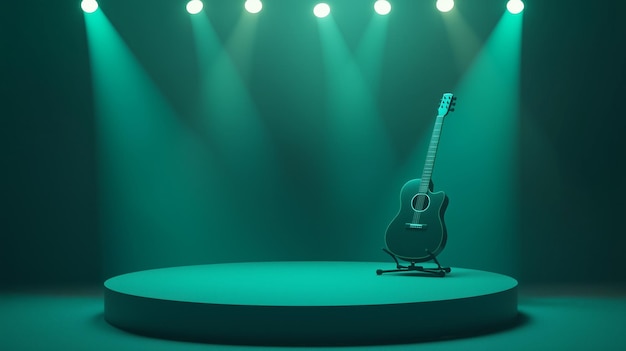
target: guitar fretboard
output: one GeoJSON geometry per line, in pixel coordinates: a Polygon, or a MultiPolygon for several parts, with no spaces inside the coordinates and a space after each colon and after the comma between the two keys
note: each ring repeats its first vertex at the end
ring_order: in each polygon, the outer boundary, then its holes
{"type": "Polygon", "coordinates": [[[426,193],[429,187],[430,182],[432,175],[437,152],[442,128],[444,119],[444,115],[438,115],[436,119],[428,150],[426,157],[425,164],[423,170],[419,192],[422,193],[426,193]]]}

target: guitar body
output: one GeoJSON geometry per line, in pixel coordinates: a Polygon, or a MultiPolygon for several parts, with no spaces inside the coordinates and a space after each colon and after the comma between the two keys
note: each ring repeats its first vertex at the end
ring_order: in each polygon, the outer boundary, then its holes
{"type": "Polygon", "coordinates": [[[447,241],[447,232],[443,217],[448,204],[448,198],[444,192],[432,192],[433,187],[430,181],[428,191],[420,194],[421,179],[414,179],[409,181],[402,187],[400,195],[401,206],[397,215],[387,227],[385,238],[387,249],[397,257],[409,262],[422,262],[430,260],[444,249],[447,241]]]}

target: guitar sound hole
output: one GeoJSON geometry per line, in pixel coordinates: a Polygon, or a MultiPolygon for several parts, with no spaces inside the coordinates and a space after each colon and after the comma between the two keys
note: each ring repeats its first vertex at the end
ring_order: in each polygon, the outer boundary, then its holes
{"type": "Polygon", "coordinates": [[[427,209],[429,205],[430,200],[427,194],[418,194],[413,197],[412,202],[412,206],[415,211],[423,211],[427,209]]]}

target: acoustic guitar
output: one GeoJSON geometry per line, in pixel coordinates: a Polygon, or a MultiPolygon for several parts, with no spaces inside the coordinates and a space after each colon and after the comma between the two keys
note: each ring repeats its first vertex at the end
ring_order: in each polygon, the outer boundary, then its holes
{"type": "Polygon", "coordinates": [[[402,188],[400,194],[401,207],[398,213],[388,226],[385,235],[385,241],[388,251],[397,257],[409,262],[424,262],[432,259],[444,249],[447,241],[447,232],[443,217],[448,204],[448,198],[443,191],[433,192],[434,187],[431,179],[442,128],[444,118],[454,108],[456,97],[451,93],[445,93],[442,97],[430,142],[421,178],[409,180],[402,188]]]}

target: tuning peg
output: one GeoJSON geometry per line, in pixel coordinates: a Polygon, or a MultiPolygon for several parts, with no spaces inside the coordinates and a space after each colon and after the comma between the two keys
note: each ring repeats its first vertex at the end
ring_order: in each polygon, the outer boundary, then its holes
{"type": "Polygon", "coordinates": [[[449,110],[450,112],[454,112],[456,110],[454,108],[450,108],[449,110]]]}

